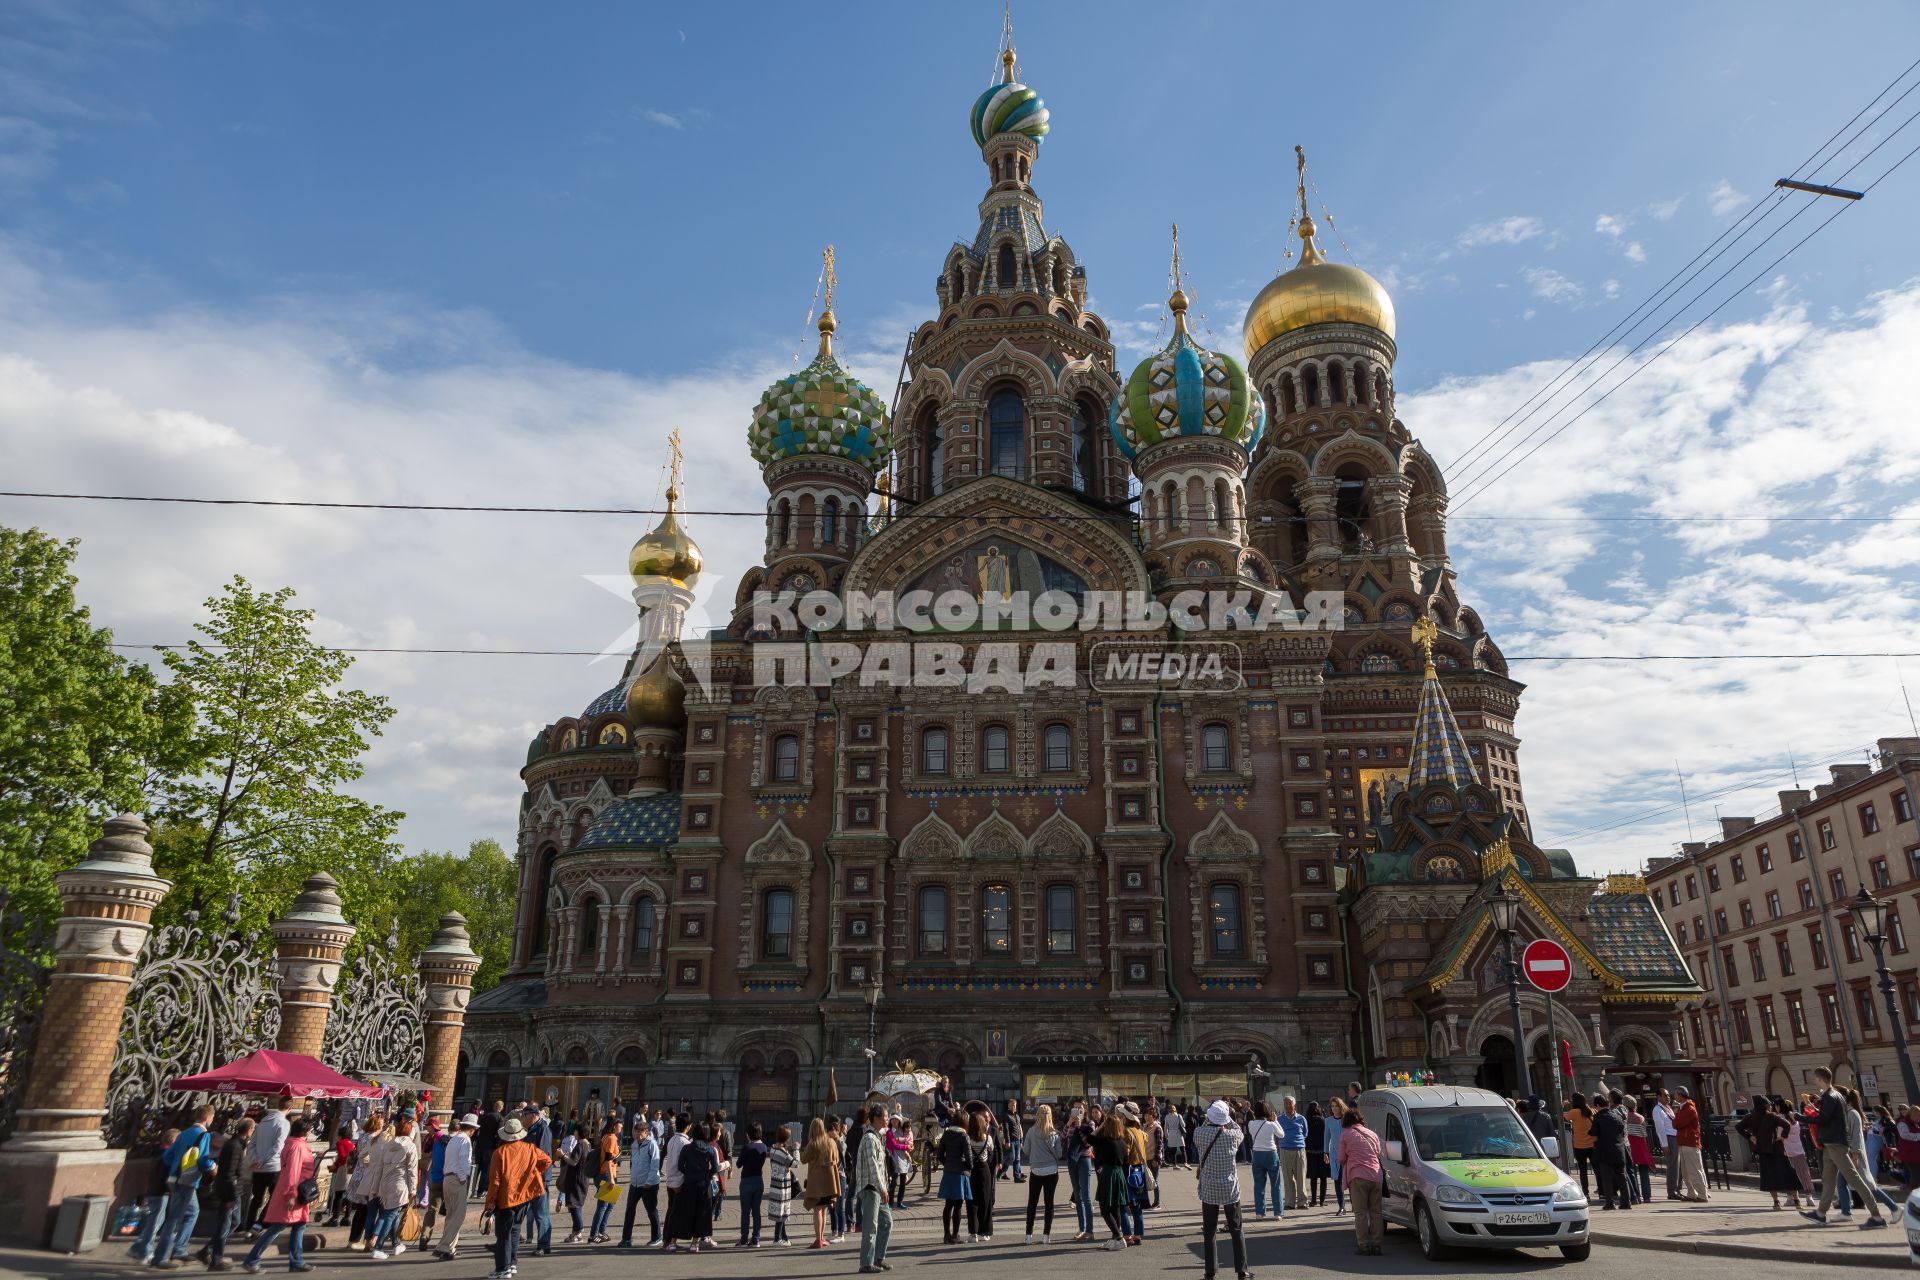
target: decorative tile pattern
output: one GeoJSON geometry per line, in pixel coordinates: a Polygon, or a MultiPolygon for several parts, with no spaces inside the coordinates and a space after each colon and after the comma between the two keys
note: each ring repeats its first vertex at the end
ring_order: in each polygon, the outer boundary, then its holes
{"type": "Polygon", "coordinates": [[[983,148],[991,138],[1000,133],[1018,133],[1039,141],[1049,132],[1049,114],[1037,92],[1024,85],[1016,83],[1000,83],[992,86],[976,100],[970,114],[972,134],[977,144],[983,148]]]}
{"type": "Polygon", "coordinates": [[[1459,789],[1476,780],[1466,744],[1438,678],[1430,673],[1423,683],[1409,758],[1406,786],[1412,793],[1434,783],[1442,783],[1459,789]]]}
{"type": "Polygon", "coordinates": [[[878,395],[842,368],[830,353],[824,352],[805,368],[774,383],[763,395],[749,431],[749,446],[753,457],[763,468],[777,461],[802,454],[830,454],[871,469],[877,468],[889,450],[889,432],[885,405],[878,395]]]}
{"type": "Polygon", "coordinates": [[[1678,953],[1651,899],[1645,893],[1633,894],[1604,894],[1594,897],[1589,910],[1591,949],[1614,971],[1629,980],[1691,985],[1694,977],[1678,953]]]}
{"type": "Polygon", "coordinates": [[[596,819],[577,847],[583,849],[610,848],[657,848],[675,844],[680,832],[681,795],[675,791],[642,797],[630,797],[619,800],[596,819]]]}
{"type": "Polygon", "coordinates": [[[1244,367],[1234,357],[1200,348],[1183,328],[1179,327],[1166,348],[1140,363],[1126,383],[1125,392],[1110,408],[1109,430],[1121,451],[1130,459],[1149,446],[1177,436],[1210,435],[1242,443],[1250,452],[1265,430],[1265,406],[1260,396],[1251,390],[1244,367]]]}

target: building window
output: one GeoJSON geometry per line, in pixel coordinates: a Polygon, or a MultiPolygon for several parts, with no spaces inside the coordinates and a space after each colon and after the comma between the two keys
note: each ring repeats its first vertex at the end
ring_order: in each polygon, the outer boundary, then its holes
{"type": "Polygon", "coordinates": [[[945,774],[948,770],[949,747],[948,731],[943,727],[934,726],[923,729],[921,736],[921,772],[928,774],[945,774]]]}
{"type": "Polygon", "coordinates": [[[1683,920],[1677,927],[1677,939],[1680,944],[1685,945],[1688,941],[1688,929],[1686,924],[1683,920]]]}
{"type": "Polygon", "coordinates": [[[1794,969],[1790,945],[1788,939],[1784,937],[1776,938],[1776,951],[1780,975],[1784,977],[1793,975],[1794,969]]]}
{"type": "Polygon", "coordinates": [[[1022,478],[1024,458],[1024,405],[1018,394],[1012,391],[1002,391],[995,394],[989,402],[989,468],[992,473],[1017,479],[1022,478]]]}
{"type": "Polygon", "coordinates": [[[1050,772],[1068,771],[1072,766],[1071,735],[1068,726],[1061,724],[1050,724],[1044,730],[1044,768],[1050,772]]]}
{"type": "Polygon", "coordinates": [[[1779,919],[1783,915],[1781,900],[1777,891],[1769,891],[1766,897],[1766,903],[1770,919],[1779,919]]]}
{"type": "Polygon", "coordinates": [[[1824,851],[1832,851],[1836,846],[1836,841],[1830,819],[1821,819],[1817,825],[1817,831],[1820,848],[1824,851]]]}
{"type": "Polygon", "coordinates": [[[582,955],[590,955],[597,950],[599,939],[600,918],[599,903],[597,899],[590,897],[584,899],[580,908],[579,950],[582,955]]]}
{"type": "Polygon", "coordinates": [[[1725,908],[1715,908],[1714,913],[1714,920],[1716,936],[1724,936],[1729,930],[1729,924],[1725,908]]]}
{"type": "Polygon", "coordinates": [[[772,889],[765,895],[763,909],[763,958],[771,960],[787,960],[792,958],[794,899],[792,892],[786,889],[772,889]]]}
{"type": "Polygon", "coordinates": [[[1748,945],[1749,955],[1749,965],[1754,982],[1764,982],[1766,977],[1761,952],[1761,944],[1757,941],[1749,941],[1748,945]]]}
{"type": "Polygon", "coordinates": [[[1823,1016],[1823,1023],[1828,1036],[1838,1035],[1841,1029],[1840,1006],[1836,995],[1830,991],[1820,993],[1820,1000],[1823,1016]]]}
{"type": "Polygon", "coordinates": [[[994,725],[985,728],[981,735],[981,764],[983,772],[994,773],[1004,773],[1010,770],[1009,733],[1004,726],[994,725]]]}
{"type": "Polygon", "coordinates": [[[1076,893],[1071,885],[1052,885],[1046,889],[1046,950],[1049,955],[1066,956],[1077,953],[1076,893]]]}
{"type": "Polygon", "coordinates": [[[772,778],[778,782],[791,782],[797,780],[799,761],[799,741],[797,735],[783,734],[776,737],[773,744],[773,759],[772,778]]]}
{"type": "Polygon", "coordinates": [[[1758,867],[1762,875],[1772,870],[1772,861],[1769,846],[1761,843],[1755,850],[1758,867]]]}
{"type": "Polygon", "coordinates": [[[1869,1032],[1877,1030],[1877,1015],[1872,991],[1866,987],[1855,988],[1855,996],[1862,1030],[1869,1032]]]}
{"type": "Polygon", "coordinates": [[[982,889],[980,901],[982,953],[991,956],[1011,955],[1012,925],[1009,889],[1002,885],[991,885],[982,889]]]}
{"type": "Polygon", "coordinates": [[[1751,927],[1756,921],[1750,900],[1742,900],[1739,904],[1739,911],[1743,927],[1751,927]]]}
{"type": "Polygon", "coordinates": [[[1810,880],[1801,880],[1797,885],[1801,910],[1807,910],[1814,908],[1814,895],[1810,880]]]}
{"type": "Polygon", "coordinates": [[[1888,942],[1895,954],[1904,954],[1907,950],[1907,946],[1899,915],[1895,912],[1889,912],[1886,925],[1888,942]]]}
{"type": "Polygon", "coordinates": [[[1740,986],[1740,980],[1732,947],[1723,947],[1720,952],[1726,980],[1726,986],[1730,989],[1740,986]]]}
{"type": "Polygon", "coordinates": [[[1920,1022],[1920,982],[1909,980],[1901,983],[1900,988],[1905,1019],[1909,1023],[1920,1022]]]}
{"type": "Polygon", "coordinates": [[[1226,725],[1214,723],[1202,727],[1202,747],[1203,769],[1208,772],[1221,772],[1230,769],[1230,756],[1228,732],[1226,725]]]}
{"type": "Polygon", "coordinates": [[[1759,1006],[1762,1033],[1765,1040],[1771,1042],[1777,1042],[1779,1038],[1777,1023],[1773,1007],[1770,1001],[1763,1001],[1759,1006]]]}
{"type": "Polygon", "coordinates": [[[1842,902],[1847,896],[1845,876],[1843,870],[1835,869],[1830,874],[1831,900],[1836,903],[1842,902]]]}
{"type": "Polygon", "coordinates": [[[1841,923],[1841,938],[1846,959],[1849,963],[1858,963],[1861,959],[1861,952],[1856,927],[1853,921],[1847,920],[1841,923]]]}
{"type": "Polygon", "coordinates": [[[1795,862],[1803,860],[1806,855],[1803,841],[1797,832],[1788,833],[1788,842],[1790,854],[1790,860],[1795,862]]]}
{"type": "Polygon", "coordinates": [[[947,952],[948,891],[944,886],[923,886],[918,895],[919,919],[919,954],[930,957],[944,956],[947,952]]]}
{"type": "Polygon", "coordinates": [[[1897,823],[1903,823],[1912,821],[1913,817],[1912,805],[1907,792],[1903,789],[1893,793],[1891,799],[1892,811],[1897,823]]]}
{"type": "Polygon", "coordinates": [[[1718,867],[1710,865],[1707,869],[1707,884],[1710,892],[1718,892],[1721,888],[1721,879],[1718,867]]]}
{"type": "Polygon", "coordinates": [[[944,489],[945,435],[944,427],[938,420],[935,411],[930,405],[924,416],[925,466],[924,487],[928,496],[938,496],[944,489]]]}
{"type": "Polygon", "coordinates": [[[1073,411],[1072,487],[1081,492],[1092,492],[1095,477],[1096,459],[1096,442],[1095,411],[1083,400],[1075,400],[1073,411]]]}
{"type": "Polygon", "coordinates": [[[652,952],[656,925],[656,908],[652,897],[642,897],[635,903],[632,949],[636,957],[647,957],[652,952]]]}
{"type": "Polygon", "coordinates": [[[1698,898],[1698,891],[1695,877],[1691,873],[1685,879],[1688,900],[1694,900],[1698,898]]]}
{"type": "Polygon", "coordinates": [[[1887,859],[1882,857],[1871,860],[1870,871],[1875,888],[1884,890],[1891,887],[1892,881],[1887,859]]]}
{"type": "Polygon", "coordinates": [[[829,497],[825,503],[821,529],[821,541],[823,546],[836,546],[838,541],[839,504],[837,499],[829,497]]]}
{"type": "Polygon", "coordinates": [[[1808,1030],[1802,1000],[1798,993],[1786,996],[1790,1030],[1796,1040],[1808,1040],[1808,1030]]]}
{"type": "Polygon", "coordinates": [[[1243,951],[1242,895],[1240,885],[1233,883],[1217,883],[1209,890],[1209,918],[1213,955],[1224,958],[1239,957],[1243,951]]]}
{"type": "Polygon", "coordinates": [[[1876,834],[1880,829],[1873,802],[1865,802],[1858,807],[1858,814],[1861,833],[1865,836],[1876,834]]]}
{"type": "Polygon", "coordinates": [[[1738,1043],[1743,1047],[1750,1047],[1752,1043],[1750,1021],[1745,1003],[1733,1007],[1733,1019],[1738,1043]]]}
{"type": "Polygon", "coordinates": [[[1743,856],[1736,854],[1729,859],[1734,883],[1743,883],[1746,878],[1743,856]]]}
{"type": "Polygon", "coordinates": [[[1807,928],[1814,969],[1825,969],[1827,965],[1827,958],[1824,940],[1820,925],[1812,925],[1807,928]]]}
{"type": "Polygon", "coordinates": [[[1009,245],[1002,245],[997,256],[996,273],[998,288],[1004,291],[1014,290],[1018,285],[1017,263],[1013,248],[1009,245]]]}

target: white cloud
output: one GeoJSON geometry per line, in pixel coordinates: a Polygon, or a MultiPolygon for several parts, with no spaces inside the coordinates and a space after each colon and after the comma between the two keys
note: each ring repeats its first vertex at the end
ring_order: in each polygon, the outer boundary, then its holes
{"type": "Polygon", "coordinates": [[[1522,269],[1520,274],[1526,280],[1535,296],[1545,300],[1570,304],[1579,302],[1585,293],[1582,286],[1558,271],[1551,268],[1531,266],[1522,269]]]}
{"type": "Polygon", "coordinates": [[[638,112],[641,118],[660,126],[677,131],[682,131],[686,128],[684,121],[678,117],[668,112],[656,109],[643,109],[638,112]]]}
{"type": "Polygon", "coordinates": [[[1647,259],[1647,254],[1641,241],[1629,241],[1622,250],[1623,255],[1635,264],[1644,263],[1647,259]]]}
{"type": "Polygon", "coordinates": [[[1712,213],[1717,217],[1724,217],[1745,205],[1749,199],[1747,195],[1739,191],[1726,179],[1720,179],[1707,195],[1712,213]]]}
{"type": "Polygon", "coordinates": [[[1616,298],[1620,292],[1620,282],[1616,279],[1609,278],[1603,282],[1602,291],[1604,296],[1609,299],[1616,298]]]}
{"type": "Polygon", "coordinates": [[[1536,216],[1510,216],[1477,224],[1461,234],[1457,241],[1463,249],[1500,244],[1519,244],[1543,235],[1546,227],[1536,216]]]}
{"type": "Polygon", "coordinates": [[[1602,213],[1597,216],[1594,227],[1595,232],[1617,239],[1624,233],[1628,225],[1628,220],[1620,215],[1602,213]]]}
{"type": "Polygon", "coordinates": [[[1658,221],[1666,221],[1671,219],[1682,205],[1684,197],[1676,197],[1669,200],[1653,202],[1647,206],[1648,215],[1658,221]]]}

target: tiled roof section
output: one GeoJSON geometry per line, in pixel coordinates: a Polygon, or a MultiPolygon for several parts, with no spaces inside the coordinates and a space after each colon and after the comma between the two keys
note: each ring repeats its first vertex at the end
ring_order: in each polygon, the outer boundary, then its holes
{"type": "Polygon", "coordinates": [[[1478,889],[1463,902],[1448,931],[1433,949],[1428,967],[1408,985],[1416,986],[1432,981],[1447,971],[1454,963],[1461,950],[1470,944],[1480,927],[1484,916],[1484,905],[1499,879],[1483,881],[1478,889]]]}
{"type": "Polygon", "coordinates": [[[1024,206],[1009,204],[990,211],[982,220],[970,250],[971,256],[977,260],[984,260],[992,241],[999,233],[1015,231],[1028,254],[1038,253],[1047,244],[1047,237],[1036,215],[1024,206]]]}
{"type": "Polygon", "coordinates": [[[1408,790],[1415,792],[1437,781],[1460,789],[1475,780],[1466,744],[1438,678],[1430,667],[1423,683],[1410,754],[1406,784],[1408,790]]]}
{"type": "Polygon", "coordinates": [[[679,836],[681,796],[675,791],[641,797],[628,797],[617,802],[598,817],[575,849],[624,848],[657,848],[675,843],[679,836]]]}
{"type": "Polygon", "coordinates": [[[580,719],[590,720],[604,714],[623,709],[626,703],[627,683],[624,677],[620,682],[597,697],[593,701],[581,714],[580,719]]]}
{"type": "Polygon", "coordinates": [[[1592,951],[1610,968],[1631,983],[1694,986],[1694,977],[1683,960],[1650,898],[1645,893],[1596,895],[1589,909],[1592,951]]]}
{"type": "Polygon", "coordinates": [[[490,1012],[516,1012],[543,1007],[547,998],[547,989],[544,981],[537,979],[507,981],[473,998],[468,1005],[468,1015],[490,1012]]]}

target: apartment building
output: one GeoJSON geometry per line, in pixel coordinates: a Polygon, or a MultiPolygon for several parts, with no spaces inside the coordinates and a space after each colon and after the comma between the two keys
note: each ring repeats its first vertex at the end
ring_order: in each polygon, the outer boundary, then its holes
{"type": "Polygon", "coordinates": [[[1809,1090],[1814,1067],[1828,1066],[1842,1084],[1858,1084],[1869,1099],[1900,1099],[1905,1090],[1873,954],[1847,901],[1864,888],[1888,904],[1885,951],[1908,1041],[1920,1038],[1920,959],[1908,932],[1920,926],[1920,829],[1914,817],[1920,790],[1920,738],[1879,739],[1874,762],[1833,766],[1828,784],[1779,792],[1779,813],[1765,818],[1722,817],[1719,840],[1684,844],[1678,856],[1651,862],[1645,876],[1650,892],[1705,993],[1681,1006],[1677,1056],[1692,1058],[1709,1084],[1716,1110],[1743,1107],[1752,1093],[1795,1094],[1809,1090]]]}

